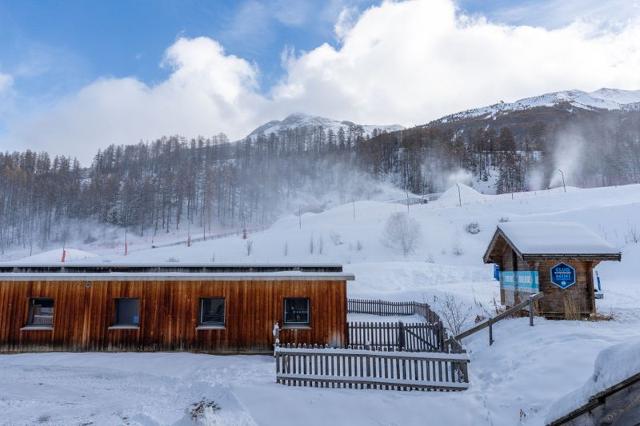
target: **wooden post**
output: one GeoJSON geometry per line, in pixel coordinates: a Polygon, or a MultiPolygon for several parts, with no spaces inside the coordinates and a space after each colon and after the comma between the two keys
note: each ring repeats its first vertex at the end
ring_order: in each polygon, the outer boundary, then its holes
{"type": "Polygon", "coordinates": [[[491,317],[489,320],[489,342],[490,346],[492,345],[494,341],[493,338],[493,329],[492,324],[493,326],[493,320],[491,317]]]}
{"type": "Polygon", "coordinates": [[[405,344],[404,326],[401,320],[398,324],[399,324],[398,339],[399,350],[404,350],[405,344]]]}
{"type": "Polygon", "coordinates": [[[529,300],[529,320],[530,326],[534,326],[534,312],[533,301],[530,297],[529,300]]]}
{"type": "Polygon", "coordinates": [[[587,300],[588,306],[591,315],[596,315],[595,287],[593,277],[594,262],[584,262],[584,266],[586,271],[587,295],[587,300]]]}

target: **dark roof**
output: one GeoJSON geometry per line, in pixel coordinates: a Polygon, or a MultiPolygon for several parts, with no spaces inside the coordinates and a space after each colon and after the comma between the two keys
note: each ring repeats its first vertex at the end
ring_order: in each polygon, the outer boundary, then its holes
{"type": "Polygon", "coordinates": [[[342,265],[338,264],[223,264],[201,263],[115,263],[58,263],[43,264],[15,263],[0,263],[0,273],[45,273],[50,274],[61,273],[65,274],[76,273],[201,273],[235,273],[239,274],[250,273],[302,272],[307,273],[335,273],[343,271],[342,265]]]}

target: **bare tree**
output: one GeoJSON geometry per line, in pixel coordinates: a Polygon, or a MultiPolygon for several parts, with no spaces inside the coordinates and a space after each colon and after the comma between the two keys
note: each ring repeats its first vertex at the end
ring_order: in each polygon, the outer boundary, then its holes
{"type": "Polygon", "coordinates": [[[467,305],[450,294],[447,294],[441,298],[434,297],[434,300],[436,308],[447,328],[451,331],[453,335],[457,335],[462,331],[462,327],[467,323],[471,316],[473,310],[472,306],[467,305]]]}
{"type": "Polygon", "coordinates": [[[414,252],[421,239],[421,231],[419,223],[414,219],[410,217],[405,213],[393,213],[387,220],[383,235],[383,243],[387,246],[401,251],[404,256],[414,252]]]}

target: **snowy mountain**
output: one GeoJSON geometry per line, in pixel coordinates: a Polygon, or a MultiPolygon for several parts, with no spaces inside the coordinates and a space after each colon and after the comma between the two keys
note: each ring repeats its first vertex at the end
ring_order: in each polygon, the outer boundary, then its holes
{"type": "Polygon", "coordinates": [[[604,88],[591,92],[586,92],[578,90],[559,91],[522,99],[511,103],[502,102],[489,106],[467,110],[438,119],[434,123],[445,123],[473,118],[484,119],[494,119],[501,115],[513,112],[530,110],[543,107],[560,109],[566,111],[571,112],[575,109],[594,111],[600,110],[615,111],[635,111],[640,110],[640,90],[627,90],[604,88]]]}
{"type": "Polygon", "coordinates": [[[323,128],[327,133],[330,129],[337,135],[341,127],[347,134],[350,130],[362,128],[363,136],[372,136],[375,130],[390,132],[401,130],[405,127],[398,125],[364,125],[345,120],[340,121],[318,116],[314,116],[301,113],[296,113],[288,116],[282,120],[272,120],[252,131],[247,137],[253,139],[262,133],[266,136],[284,131],[302,128],[323,128]]]}

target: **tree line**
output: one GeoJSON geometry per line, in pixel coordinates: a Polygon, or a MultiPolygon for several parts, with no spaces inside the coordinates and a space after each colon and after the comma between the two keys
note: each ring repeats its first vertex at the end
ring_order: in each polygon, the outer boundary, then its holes
{"type": "Polygon", "coordinates": [[[69,238],[69,228],[75,222],[88,220],[124,228],[140,235],[153,235],[191,228],[205,235],[224,229],[269,225],[282,213],[299,213],[309,201],[332,193],[342,202],[363,198],[381,182],[388,182],[418,195],[446,189],[448,176],[459,170],[466,170],[479,182],[492,180],[498,193],[538,189],[531,177],[535,173],[546,183],[556,168],[558,139],[569,133],[580,135],[582,154],[571,184],[587,186],[640,182],[640,118],[627,115],[616,120],[609,116],[561,127],[538,123],[523,130],[513,126],[456,129],[445,126],[425,126],[392,133],[376,132],[368,139],[360,126],[336,131],[319,127],[302,127],[231,142],[222,134],[208,138],[187,139],[175,136],[133,145],[113,145],[97,152],[90,166],[84,168],[73,158],[29,151],[0,153],[0,252],[11,246],[40,247],[69,238]]]}

